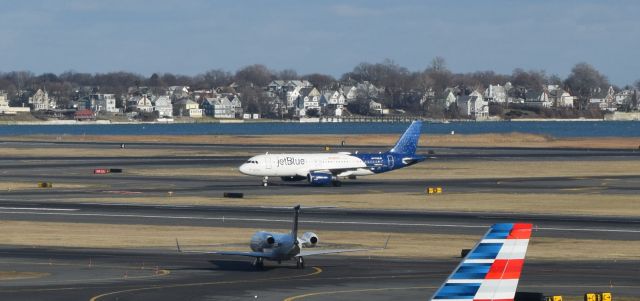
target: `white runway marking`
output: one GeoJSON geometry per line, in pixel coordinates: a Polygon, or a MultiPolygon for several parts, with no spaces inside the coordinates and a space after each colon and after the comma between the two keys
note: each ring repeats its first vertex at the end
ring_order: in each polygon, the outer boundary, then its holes
{"type": "MultiPolygon", "coordinates": [[[[267,223],[291,223],[291,219],[276,219],[227,217],[223,216],[219,217],[176,216],[162,215],[117,214],[89,213],[42,212],[1,211],[0,211],[0,214],[46,215],[71,216],[100,217],[133,218],[165,219],[184,220],[197,220],[228,221],[243,221],[267,223]]],[[[305,220],[299,222],[303,224],[324,224],[347,225],[380,226],[398,226],[421,227],[463,228],[479,228],[486,229],[486,225],[443,224],[427,223],[411,223],[389,222],[344,221],[305,220]]],[[[613,229],[591,228],[571,228],[549,227],[538,227],[533,230],[562,231],[589,232],[631,233],[640,233],[640,230],[628,229],[613,229]]]]}
{"type": "Polygon", "coordinates": [[[31,207],[0,207],[0,210],[23,210],[42,211],[78,211],[81,209],[61,208],[49,208],[31,207]]]}

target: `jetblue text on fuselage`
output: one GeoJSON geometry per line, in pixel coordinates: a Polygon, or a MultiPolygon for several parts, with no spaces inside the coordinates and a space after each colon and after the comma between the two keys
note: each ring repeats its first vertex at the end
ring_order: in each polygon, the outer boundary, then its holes
{"type": "Polygon", "coordinates": [[[293,158],[295,157],[284,157],[286,158],[278,159],[277,164],[278,167],[288,165],[286,166],[295,165],[303,165],[305,164],[305,160],[301,158],[299,159],[293,158]]]}

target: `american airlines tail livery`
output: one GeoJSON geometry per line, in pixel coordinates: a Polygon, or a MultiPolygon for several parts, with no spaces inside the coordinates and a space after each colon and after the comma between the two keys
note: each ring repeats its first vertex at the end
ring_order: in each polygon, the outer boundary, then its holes
{"type": "Polygon", "coordinates": [[[314,186],[327,185],[340,186],[340,180],[346,178],[353,179],[358,176],[366,176],[385,172],[409,166],[425,160],[427,158],[415,154],[419,139],[422,122],[414,120],[397,142],[393,148],[386,152],[376,153],[349,153],[345,152],[337,153],[287,154],[265,154],[252,157],[239,167],[240,172],[247,175],[263,177],[263,185],[268,186],[269,177],[279,177],[284,181],[300,181],[305,180],[314,186]]]}

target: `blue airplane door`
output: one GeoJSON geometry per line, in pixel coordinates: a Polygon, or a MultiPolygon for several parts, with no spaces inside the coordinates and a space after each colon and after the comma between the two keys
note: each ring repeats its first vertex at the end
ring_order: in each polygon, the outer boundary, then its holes
{"type": "Polygon", "coordinates": [[[394,166],[394,159],[392,155],[388,155],[387,160],[388,158],[388,166],[391,170],[394,166]]]}

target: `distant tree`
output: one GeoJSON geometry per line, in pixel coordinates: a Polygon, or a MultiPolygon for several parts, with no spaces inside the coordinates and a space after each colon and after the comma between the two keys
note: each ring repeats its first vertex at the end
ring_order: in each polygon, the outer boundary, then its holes
{"type": "Polygon", "coordinates": [[[640,90],[640,80],[636,80],[638,81],[635,81],[634,85],[635,89],[640,90]]]}
{"type": "Polygon", "coordinates": [[[318,73],[314,73],[312,74],[306,75],[301,78],[307,80],[310,82],[318,89],[321,91],[330,89],[334,89],[337,88],[336,85],[336,80],[333,76],[318,73]]]}
{"type": "Polygon", "coordinates": [[[562,78],[558,75],[556,74],[552,74],[554,75],[549,76],[547,80],[547,83],[551,85],[559,85],[561,88],[563,84],[563,82],[562,78]]]}
{"type": "Polygon", "coordinates": [[[514,87],[524,88],[527,91],[534,91],[541,92],[547,80],[544,70],[534,70],[526,71],[520,68],[516,68],[513,72],[511,76],[511,82],[514,87]]]}
{"type": "Polygon", "coordinates": [[[233,80],[232,74],[226,71],[219,69],[213,69],[206,72],[202,75],[202,79],[205,83],[206,88],[213,88],[225,86],[230,84],[233,80]]]}
{"type": "Polygon", "coordinates": [[[266,66],[258,64],[254,64],[243,68],[237,71],[235,75],[235,80],[242,83],[248,84],[252,84],[258,87],[263,87],[267,85],[274,77],[272,73],[266,66]]]}
{"type": "Polygon", "coordinates": [[[295,80],[299,79],[298,73],[295,70],[291,69],[284,69],[286,70],[282,70],[276,73],[275,77],[278,79],[285,80],[295,80]]]}
{"type": "Polygon", "coordinates": [[[448,70],[445,58],[440,56],[437,56],[432,59],[431,63],[428,68],[429,69],[433,71],[448,71],[448,70]]]}
{"type": "Polygon", "coordinates": [[[591,97],[599,91],[606,91],[609,85],[608,79],[592,66],[586,63],[577,63],[572,69],[571,73],[565,81],[565,84],[572,94],[578,97],[578,109],[585,109],[591,97]]]}

